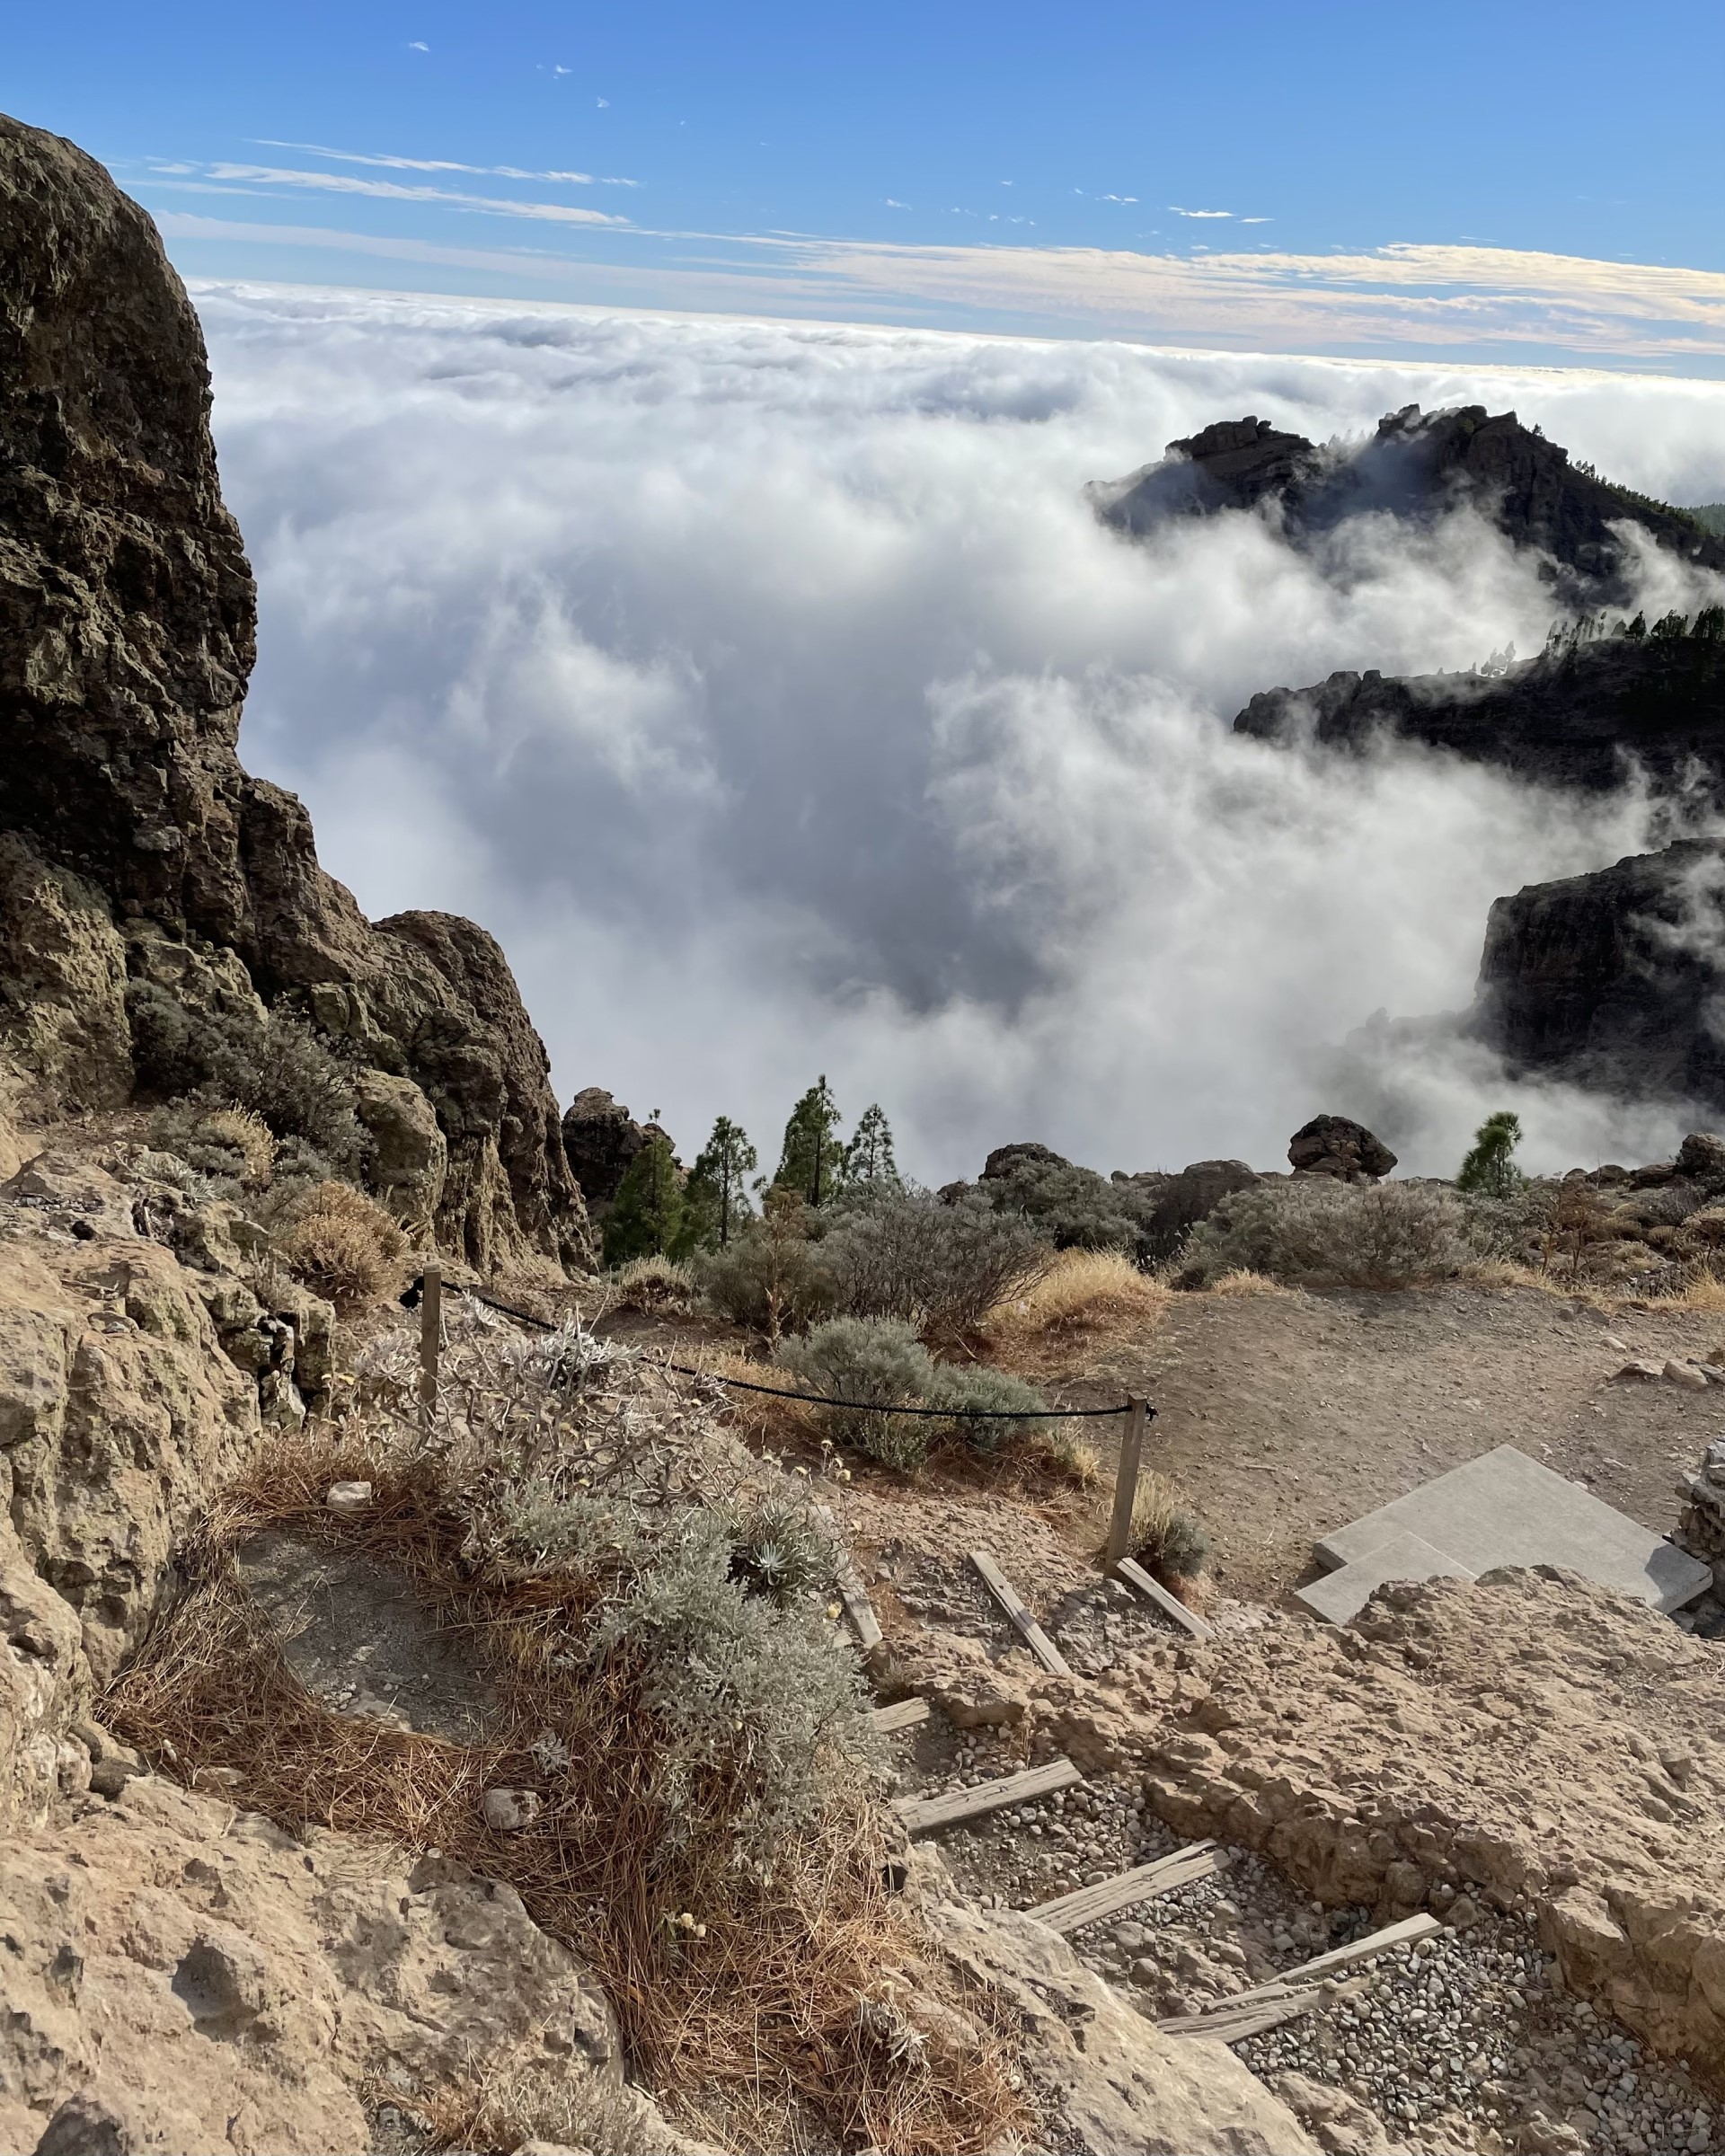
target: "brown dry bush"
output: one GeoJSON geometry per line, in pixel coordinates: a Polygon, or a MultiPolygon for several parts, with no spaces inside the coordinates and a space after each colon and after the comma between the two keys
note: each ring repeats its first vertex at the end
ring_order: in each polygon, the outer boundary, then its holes
{"type": "Polygon", "coordinates": [[[387,1213],[359,1191],[338,1180],[325,1180],[310,1193],[281,1242],[281,1254],[290,1271],[346,1315],[399,1286],[402,1260],[409,1247],[406,1236],[387,1213]]]}
{"type": "Polygon", "coordinates": [[[677,1573],[711,1550],[714,1522],[801,1484],[766,1469],[714,1426],[710,1385],[677,1382],[657,1364],[573,1329],[529,1344],[467,1307],[453,1315],[434,1427],[413,1435],[411,1335],[403,1327],[371,1344],[356,1365],[355,1416],[322,1439],[283,1441],[215,1506],[185,1557],[187,1591],[110,1693],[105,1714],[131,1741],[188,1780],[213,1766],[233,1770],[232,1799],[284,1822],[386,1835],[410,1849],[435,1848],[516,1887],[537,1922],[595,1970],[617,2014],[635,2076],[661,2090],[690,2127],[765,2150],[783,2143],[786,2119],[811,2112],[845,2145],[960,2156],[1008,2142],[1027,2117],[991,1997],[942,1956],[885,1885],[886,1822],[867,1763],[847,1747],[867,1721],[854,1658],[823,1626],[821,1605],[784,1613],[737,1587],[726,1610],[699,1612],[707,1659],[739,1689],[735,1723],[712,1716],[677,1620],[677,1573]],[[329,1710],[290,1672],[241,1585],[234,1552],[264,1525],[367,1555],[403,1573],[439,1621],[464,1630],[494,1685],[498,1718],[484,1743],[464,1746],[329,1710]],[[500,1783],[538,1789],[544,1808],[525,1831],[500,1838],[483,1825],[482,1792],[500,1783]],[[892,1996],[932,2001],[926,2037],[908,2046],[880,2035],[892,1996]],[[343,1521],[322,1503],[333,1480],[371,1480],[369,1511],[343,1521]],[[801,1713],[815,1744],[797,1788],[776,1787],[801,1713]],[[770,1697],[743,1660],[776,1642],[787,1695],[770,1697]],[[983,2034],[963,2048],[942,2038],[945,2004],[983,2034]],[[823,1683],[839,1704],[816,1720],[823,1683]]]}

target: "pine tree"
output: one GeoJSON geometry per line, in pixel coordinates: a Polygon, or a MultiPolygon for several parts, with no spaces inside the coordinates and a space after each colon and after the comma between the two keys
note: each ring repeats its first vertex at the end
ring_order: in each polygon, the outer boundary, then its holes
{"type": "Polygon", "coordinates": [[[774,1182],[794,1191],[807,1203],[817,1207],[830,1197],[843,1175],[844,1150],[837,1135],[841,1116],[824,1074],[796,1103],[785,1127],[781,1160],[774,1182]]]}
{"type": "Polygon", "coordinates": [[[846,1185],[876,1188],[897,1187],[900,1182],[890,1126],[880,1105],[873,1102],[865,1109],[844,1153],[843,1172],[846,1185]]]}
{"type": "Polygon", "coordinates": [[[746,1178],[758,1165],[756,1153],[741,1127],[721,1114],[717,1118],[706,1144],[694,1162],[685,1194],[690,1243],[727,1245],[731,1234],[750,1216],[746,1178]]]}
{"type": "Polygon", "coordinates": [[[660,1137],[650,1140],[631,1162],[603,1228],[604,1262],[615,1268],[639,1258],[662,1254],[676,1258],[686,1254],[684,1190],[669,1140],[660,1137]]]}
{"type": "Polygon", "coordinates": [[[1500,1198],[1511,1197],[1519,1188],[1524,1179],[1512,1156],[1523,1135],[1517,1114],[1506,1110],[1489,1115],[1476,1131],[1474,1144],[1457,1171],[1456,1186],[1459,1190],[1500,1198]]]}

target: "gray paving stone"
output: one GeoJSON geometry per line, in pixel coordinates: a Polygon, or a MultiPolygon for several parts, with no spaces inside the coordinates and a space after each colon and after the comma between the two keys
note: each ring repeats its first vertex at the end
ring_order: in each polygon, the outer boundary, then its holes
{"type": "Polygon", "coordinates": [[[1371,1551],[1367,1556],[1327,1573],[1322,1578],[1296,1591],[1296,1598],[1325,1620],[1337,1623],[1347,1622],[1358,1612],[1374,1590],[1388,1581],[1415,1581],[1442,1577],[1473,1579],[1476,1575],[1452,1557],[1413,1534],[1398,1532],[1371,1551]]]}
{"type": "Polygon", "coordinates": [[[1699,1597],[1712,1583],[1709,1567],[1512,1446],[1504,1445],[1484,1454],[1331,1534],[1315,1546],[1319,1561],[1335,1569],[1364,1560],[1398,1534],[1415,1536],[1476,1577],[1498,1567],[1561,1566],[1669,1613],[1699,1597]]]}

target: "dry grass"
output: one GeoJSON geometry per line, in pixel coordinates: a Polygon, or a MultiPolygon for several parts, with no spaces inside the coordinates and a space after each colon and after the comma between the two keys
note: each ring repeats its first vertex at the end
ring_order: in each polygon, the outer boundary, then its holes
{"type": "Polygon", "coordinates": [[[633,2089],[603,2081],[595,2074],[548,2061],[541,2054],[482,2061],[412,2107],[422,2113],[430,2148],[435,2151],[513,2151],[530,2141],[591,2151],[597,2156],[658,2156],[658,2139],[648,2133],[644,2106],[633,2089]]]}
{"type": "Polygon", "coordinates": [[[1022,1294],[995,1306],[987,1317],[986,1333],[1011,1351],[1081,1338],[1129,1330],[1143,1333],[1159,1323],[1172,1299],[1172,1291],[1119,1252],[1071,1250],[1059,1253],[1043,1277],[1022,1294]]]}
{"type": "Polygon", "coordinates": [[[243,1181],[248,1188],[260,1190],[270,1184],[278,1143],[263,1118],[254,1111],[237,1108],[225,1108],[213,1110],[200,1118],[197,1135],[214,1144],[230,1147],[239,1153],[243,1163],[243,1181]]]}
{"type": "Polygon", "coordinates": [[[1489,1288],[1524,1288],[1567,1302],[1581,1302],[1602,1310],[1613,1307],[1617,1299],[1599,1284],[1507,1259],[1492,1259],[1475,1261],[1464,1268],[1460,1277],[1465,1285],[1489,1288]]]}
{"type": "Polygon", "coordinates": [[[1234,1268],[1221,1275],[1203,1291],[1216,1296],[1235,1296],[1261,1295],[1288,1297],[1297,1294],[1298,1291],[1287,1286],[1267,1275],[1246,1268],[1234,1268]]]}
{"type": "Polygon", "coordinates": [[[1197,1601],[1197,1580],[1208,1559],[1210,1544],[1208,1533],[1184,1503],[1175,1487],[1159,1473],[1143,1474],[1135,1496],[1131,1525],[1131,1552],[1137,1561],[1185,1601],[1197,1601]]]}
{"type": "MultiPolygon", "coordinates": [[[[729,1842],[668,1851],[655,1802],[655,1717],[624,1661],[577,1679],[569,1655],[603,1588],[589,1578],[540,1573],[493,1581],[463,1555],[467,1522],[445,1496],[433,1465],[359,1444],[299,1439],[271,1447],[212,1510],[185,1557],[188,1592],[108,1695],[104,1716],[132,1742],[188,1781],[213,1766],[233,1770],[232,1800],[288,1824],[383,1835],[411,1850],[435,1848],[516,1887],[537,1922],[593,1968],[616,2010],[633,2072],[688,2118],[753,2119],[744,2146],[783,2146],[787,2119],[814,2112],[838,2143],[921,2156],[969,2156],[1008,2143],[1027,2120],[1005,2039],[994,2028],[992,2000],[937,1954],[884,1884],[884,1823],[871,1802],[834,1800],[763,1878],[738,1869],[729,1842]],[[364,1553],[405,1575],[439,1621],[464,1629],[493,1684],[500,1714],[491,1741],[469,1747],[328,1710],[290,1672],[245,1594],[234,1560],[239,1544],[265,1526],[364,1553]],[[496,1783],[540,1788],[545,1807],[533,1826],[502,1838],[483,1825],[482,1792],[496,1783]],[[881,2038],[882,2018],[894,1994],[933,2001],[929,2031],[908,2047],[881,2038]],[[335,1479],[369,1479],[376,1493],[369,1512],[346,1522],[327,1512],[322,1493],[335,1479]],[[976,2044],[956,2048],[938,2033],[953,2017],[982,2033],[976,2044]],[[549,1732],[572,1763],[554,1777],[538,1764],[549,1732]],[[673,1920],[694,1912],[705,1929],[698,1938],[673,1920]]],[[[457,2091],[439,2131],[466,2132],[457,2091]]]]}
{"type": "Polygon", "coordinates": [[[328,1299],[344,1316],[400,1286],[402,1260],[408,1250],[408,1238],[392,1217],[365,1195],[343,1182],[330,1180],[318,1185],[309,1195],[280,1245],[286,1265],[303,1283],[328,1299]]]}
{"type": "Polygon", "coordinates": [[[1665,1312],[1685,1312],[1710,1315],[1725,1315],[1725,1280],[1709,1266],[1694,1271],[1681,1289],[1671,1294],[1647,1298],[1647,1306],[1650,1311],[1665,1312]]]}

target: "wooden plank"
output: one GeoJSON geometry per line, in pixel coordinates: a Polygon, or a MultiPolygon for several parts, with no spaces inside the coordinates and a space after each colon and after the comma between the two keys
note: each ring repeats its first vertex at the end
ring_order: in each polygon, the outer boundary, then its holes
{"type": "Polygon", "coordinates": [[[1308,1989],[1284,1998],[1241,2007],[1234,2001],[1219,2001],[1216,2010],[1158,2020],[1155,2026],[1160,2033],[1179,2037],[1199,2037],[1228,2044],[1256,2035],[1315,2010],[1323,2001],[1322,1993],[1308,1989]]]}
{"type": "Polygon", "coordinates": [[[1132,1559],[1128,1557],[1119,1560],[1114,1568],[1117,1573],[1181,1626],[1195,1639],[1208,1641],[1215,1637],[1215,1629],[1209,1622],[1189,1609],[1132,1559]]]}
{"type": "Polygon", "coordinates": [[[862,1586],[851,1568],[846,1564],[836,1571],[836,1582],[845,1611],[865,1654],[882,1643],[883,1635],[877,1616],[862,1586]]]}
{"type": "Polygon", "coordinates": [[[888,1734],[911,1727],[928,1719],[932,1711],[928,1701],[921,1698],[911,1698],[873,1710],[871,1717],[872,1725],[878,1732],[888,1734]]]}
{"type": "Polygon", "coordinates": [[[1134,1904],[1216,1874],[1226,1868],[1230,1858],[1212,1841],[1204,1841],[1102,1882],[1031,1908],[1024,1913],[1066,1935],[1134,1904]]]}
{"type": "Polygon", "coordinates": [[[969,1558],[995,1598],[1026,1642],[1042,1667],[1053,1674],[1070,1677],[1074,1673],[987,1551],[972,1551],[969,1558]]]}
{"type": "Polygon", "coordinates": [[[1146,1401],[1136,1397],[1128,1399],[1127,1418],[1123,1429],[1110,1527],[1105,1550],[1104,1570],[1116,1564],[1128,1551],[1146,1422],[1146,1401]]]}
{"type": "Polygon", "coordinates": [[[1042,1766],[931,1798],[897,1798],[894,1807],[911,1834],[924,1833],[1023,1803],[1083,1781],[1083,1773],[1064,1755],[1042,1766]]]}
{"type": "Polygon", "coordinates": [[[1214,2007],[1202,2010],[1202,2015],[1211,2017],[1262,2003],[1271,2004],[1292,1996],[1314,1995],[1314,1987],[1338,1972],[1405,1944],[1428,1937],[1444,1929],[1438,1919],[1425,1912],[1344,1946],[1329,1951],[1281,1974],[1276,1979],[1215,2001],[1214,2007]]]}
{"type": "Polygon", "coordinates": [[[1444,1929],[1438,1917],[1423,1912],[1353,1942],[1330,1951],[1282,1974],[1277,1981],[1282,1984],[1306,1984],[1402,1945],[1431,1936],[1444,1929]]]}

